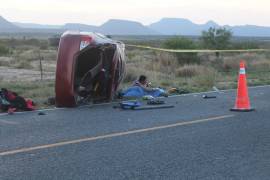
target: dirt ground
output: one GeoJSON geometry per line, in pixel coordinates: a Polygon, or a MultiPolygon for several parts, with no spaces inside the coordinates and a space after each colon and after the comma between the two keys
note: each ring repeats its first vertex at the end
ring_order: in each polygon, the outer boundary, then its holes
{"type": "MultiPolygon", "coordinates": [[[[0,66],[0,80],[3,81],[11,82],[14,81],[25,81],[29,82],[30,81],[34,81],[41,80],[41,76],[40,71],[27,69],[19,69],[7,67],[0,66]]],[[[55,76],[55,73],[53,72],[44,72],[43,75],[43,80],[54,80],[55,76]]]]}

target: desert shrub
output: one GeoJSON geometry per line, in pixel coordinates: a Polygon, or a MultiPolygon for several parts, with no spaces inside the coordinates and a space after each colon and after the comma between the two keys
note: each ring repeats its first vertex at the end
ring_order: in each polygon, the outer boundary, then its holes
{"type": "MultiPolygon", "coordinates": [[[[187,38],[181,37],[175,37],[170,39],[169,39],[165,41],[162,45],[163,48],[170,49],[195,49],[199,47],[193,42],[195,41],[192,40],[187,38]]],[[[197,53],[175,53],[175,56],[177,59],[178,64],[182,64],[180,65],[187,64],[198,64],[199,62],[200,61],[197,53]]]]}
{"type": "Polygon", "coordinates": [[[54,47],[58,47],[60,41],[60,37],[54,36],[56,37],[52,37],[48,39],[49,43],[49,45],[54,47]]]}
{"type": "Polygon", "coordinates": [[[258,70],[258,71],[261,70],[269,70],[270,68],[270,60],[269,60],[263,59],[265,60],[259,60],[250,62],[249,66],[251,69],[258,70]]]}
{"type": "Polygon", "coordinates": [[[40,43],[39,48],[42,50],[47,50],[49,47],[49,43],[46,41],[44,41],[40,43]]]}
{"type": "Polygon", "coordinates": [[[137,69],[138,68],[127,66],[126,68],[126,72],[123,82],[126,83],[130,83],[136,80],[137,76],[138,76],[137,69]]]}
{"type": "Polygon", "coordinates": [[[196,46],[194,42],[190,39],[182,37],[175,37],[170,39],[169,39],[164,42],[162,46],[163,48],[172,49],[196,49],[196,46]]]}
{"type": "MultiPolygon", "coordinates": [[[[57,51],[55,50],[44,50],[46,51],[42,51],[40,52],[42,57],[44,58],[44,60],[52,61],[56,61],[57,57],[57,51]]],[[[37,56],[38,58],[38,53],[37,56]]]]}
{"type": "Polygon", "coordinates": [[[203,48],[210,49],[226,49],[230,46],[230,42],[232,37],[232,32],[229,30],[225,28],[215,28],[211,27],[207,30],[209,31],[202,31],[202,35],[201,35],[200,39],[202,43],[203,48]]]}
{"type": "Polygon", "coordinates": [[[8,66],[6,67],[10,66],[10,62],[8,61],[0,61],[0,66],[8,66]]]}
{"type": "Polygon", "coordinates": [[[9,48],[1,44],[0,45],[0,55],[5,55],[9,54],[9,48]]]}
{"type": "Polygon", "coordinates": [[[198,55],[198,53],[177,53],[174,55],[176,55],[178,63],[181,65],[188,64],[200,64],[200,59],[198,55]]]}
{"type": "Polygon", "coordinates": [[[191,77],[204,75],[205,73],[214,72],[214,71],[216,72],[213,68],[205,67],[207,66],[197,65],[185,65],[181,67],[179,67],[176,71],[176,77],[180,77],[191,78],[191,77]]]}
{"type": "Polygon", "coordinates": [[[29,61],[19,61],[17,65],[16,63],[16,68],[23,69],[32,69],[33,67],[29,61]]]}
{"type": "Polygon", "coordinates": [[[37,39],[31,38],[32,39],[27,39],[23,40],[23,44],[24,43],[27,45],[36,46],[36,47],[40,46],[41,42],[41,41],[37,39]]]}
{"type": "Polygon", "coordinates": [[[166,73],[168,74],[173,73],[174,73],[176,68],[178,65],[177,57],[173,54],[164,52],[157,52],[155,56],[155,60],[151,62],[150,61],[148,66],[150,66],[153,68],[149,68],[155,71],[166,73]]]}
{"type": "Polygon", "coordinates": [[[24,51],[20,53],[19,52],[17,58],[18,60],[19,61],[33,61],[38,59],[37,50],[33,49],[34,50],[30,50],[24,51]]]}
{"type": "Polygon", "coordinates": [[[179,67],[176,71],[176,76],[179,77],[192,77],[201,73],[205,68],[205,67],[197,65],[185,65],[181,67],[179,67]]]}
{"type": "Polygon", "coordinates": [[[235,59],[225,59],[222,61],[222,65],[221,69],[222,67],[221,71],[228,71],[226,72],[233,70],[237,70],[239,67],[239,61],[238,61],[235,59]]]}
{"type": "Polygon", "coordinates": [[[35,47],[35,48],[48,49],[49,44],[48,40],[32,38],[27,39],[27,38],[20,39],[10,38],[12,39],[7,39],[5,40],[5,44],[9,47],[18,49],[27,50],[27,49],[35,47]]]}
{"type": "MultiPolygon", "coordinates": [[[[194,49],[198,48],[196,44],[190,39],[181,37],[176,37],[169,39],[162,44],[163,49],[164,48],[171,49],[183,49],[181,50],[186,49],[194,49]]],[[[190,64],[199,63],[199,58],[197,53],[175,53],[175,55],[177,58],[178,63],[183,65],[184,64],[190,64]]]]}
{"type": "Polygon", "coordinates": [[[211,68],[204,67],[204,68],[199,69],[199,71],[198,75],[193,78],[194,84],[195,86],[200,87],[207,89],[208,89],[214,86],[215,84],[216,79],[218,74],[217,71],[211,68]]]}

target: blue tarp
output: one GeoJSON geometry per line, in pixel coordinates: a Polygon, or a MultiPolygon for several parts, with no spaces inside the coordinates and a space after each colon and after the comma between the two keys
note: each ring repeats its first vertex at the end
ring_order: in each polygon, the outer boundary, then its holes
{"type": "Polygon", "coordinates": [[[156,88],[152,91],[148,92],[146,91],[142,88],[138,86],[133,86],[129,88],[123,92],[123,97],[138,97],[136,98],[142,97],[146,95],[150,95],[154,97],[158,97],[165,93],[166,92],[162,89],[158,88],[156,88]]]}

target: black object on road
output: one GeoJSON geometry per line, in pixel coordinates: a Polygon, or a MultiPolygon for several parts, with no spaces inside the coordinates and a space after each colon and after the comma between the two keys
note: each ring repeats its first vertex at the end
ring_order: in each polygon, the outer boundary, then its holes
{"type": "Polygon", "coordinates": [[[165,101],[156,99],[151,99],[153,100],[150,100],[146,103],[149,105],[160,105],[165,104],[165,101]]]}
{"type": "Polygon", "coordinates": [[[133,108],[132,110],[146,110],[161,109],[173,108],[176,106],[172,105],[156,105],[148,106],[150,105],[146,106],[142,106],[133,108]]]}
{"type": "Polygon", "coordinates": [[[213,99],[218,97],[216,96],[202,95],[204,96],[201,96],[205,99],[213,99]]]}
{"type": "Polygon", "coordinates": [[[148,101],[147,105],[143,105],[143,104],[137,101],[124,101],[118,104],[120,105],[116,106],[113,106],[113,108],[120,108],[126,110],[143,110],[160,109],[172,108],[176,107],[173,105],[165,105],[164,106],[165,102],[161,100],[154,100],[152,101],[148,101]]]}
{"type": "Polygon", "coordinates": [[[46,113],[44,112],[39,112],[38,115],[46,115],[46,113]]]}
{"type": "Polygon", "coordinates": [[[120,103],[121,108],[124,109],[133,109],[141,106],[141,103],[137,101],[128,101],[120,103]]]}

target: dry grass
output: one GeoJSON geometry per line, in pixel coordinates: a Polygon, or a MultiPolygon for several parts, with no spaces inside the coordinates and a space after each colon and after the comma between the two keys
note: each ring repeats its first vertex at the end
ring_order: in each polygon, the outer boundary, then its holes
{"type": "Polygon", "coordinates": [[[253,68],[251,69],[260,70],[270,70],[270,59],[266,60],[268,59],[264,59],[262,60],[252,61],[249,65],[249,67],[253,68]]]}
{"type": "Polygon", "coordinates": [[[16,82],[1,82],[1,87],[4,87],[13,91],[17,93],[21,96],[32,99],[34,101],[38,108],[41,108],[48,107],[48,105],[46,103],[49,97],[54,97],[54,81],[44,81],[26,82],[18,81],[16,82]]]}
{"type": "Polygon", "coordinates": [[[218,76],[218,75],[217,71],[212,68],[203,67],[198,69],[198,75],[193,78],[194,82],[194,86],[205,88],[206,90],[214,86],[217,78],[218,76]]]}
{"type": "Polygon", "coordinates": [[[239,60],[234,59],[224,58],[223,60],[221,69],[225,71],[229,71],[236,70],[239,68],[239,60]]]}
{"type": "Polygon", "coordinates": [[[163,53],[158,52],[160,53],[156,53],[154,57],[156,57],[155,58],[154,62],[148,64],[151,65],[152,65],[152,70],[168,74],[174,74],[176,69],[175,67],[179,66],[176,56],[174,56],[174,54],[167,53],[161,52],[163,53]]]}
{"type": "Polygon", "coordinates": [[[178,77],[182,77],[189,78],[193,77],[197,75],[199,75],[207,69],[206,67],[199,65],[185,65],[181,67],[179,67],[176,71],[176,76],[178,77]]]}
{"type": "MultiPolygon", "coordinates": [[[[127,71],[122,88],[129,86],[142,74],[146,75],[153,86],[166,88],[175,87],[193,92],[206,91],[212,89],[213,85],[221,89],[226,89],[235,88],[237,83],[237,78],[239,66],[239,61],[242,59],[246,60],[247,64],[250,85],[255,85],[270,84],[270,53],[251,53],[233,54],[227,53],[221,54],[219,58],[214,54],[181,54],[158,52],[133,48],[126,51],[127,59],[127,71]]],[[[17,92],[21,95],[32,99],[37,103],[39,107],[45,107],[44,103],[49,96],[54,96],[54,74],[56,66],[57,50],[49,47],[41,50],[36,48],[40,46],[27,45],[19,46],[12,50],[12,54],[7,55],[0,57],[0,75],[1,87],[6,87],[17,92]],[[45,74],[46,81],[37,81],[40,79],[39,68],[39,55],[43,58],[42,63],[45,74]]]]}
{"type": "Polygon", "coordinates": [[[237,77],[239,69],[239,64],[240,60],[245,60],[247,63],[247,68],[250,75],[249,83],[252,85],[265,84],[269,82],[270,78],[266,79],[267,75],[262,73],[268,70],[270,75],[270,59],[268,54],[257,53],[229,54],[231,53],[221,54],[218,58],[213,54],[200,54],[198,55],[201,60],[199,64],[196,63],[192,64],[179,64],[177,56],[174,54],[159,52],[159,53],[148,51],[129,50],[127,54],[131,54],[127,62],[127,75],[125,80],[125,84],[132,82],[141,74],[146,74],[155,85],[168,88],[173,87],[185,88],[193,92],[203,91],[212,89],[213,85],[223,89],[235,88],[237,83],[237,77]]]}

